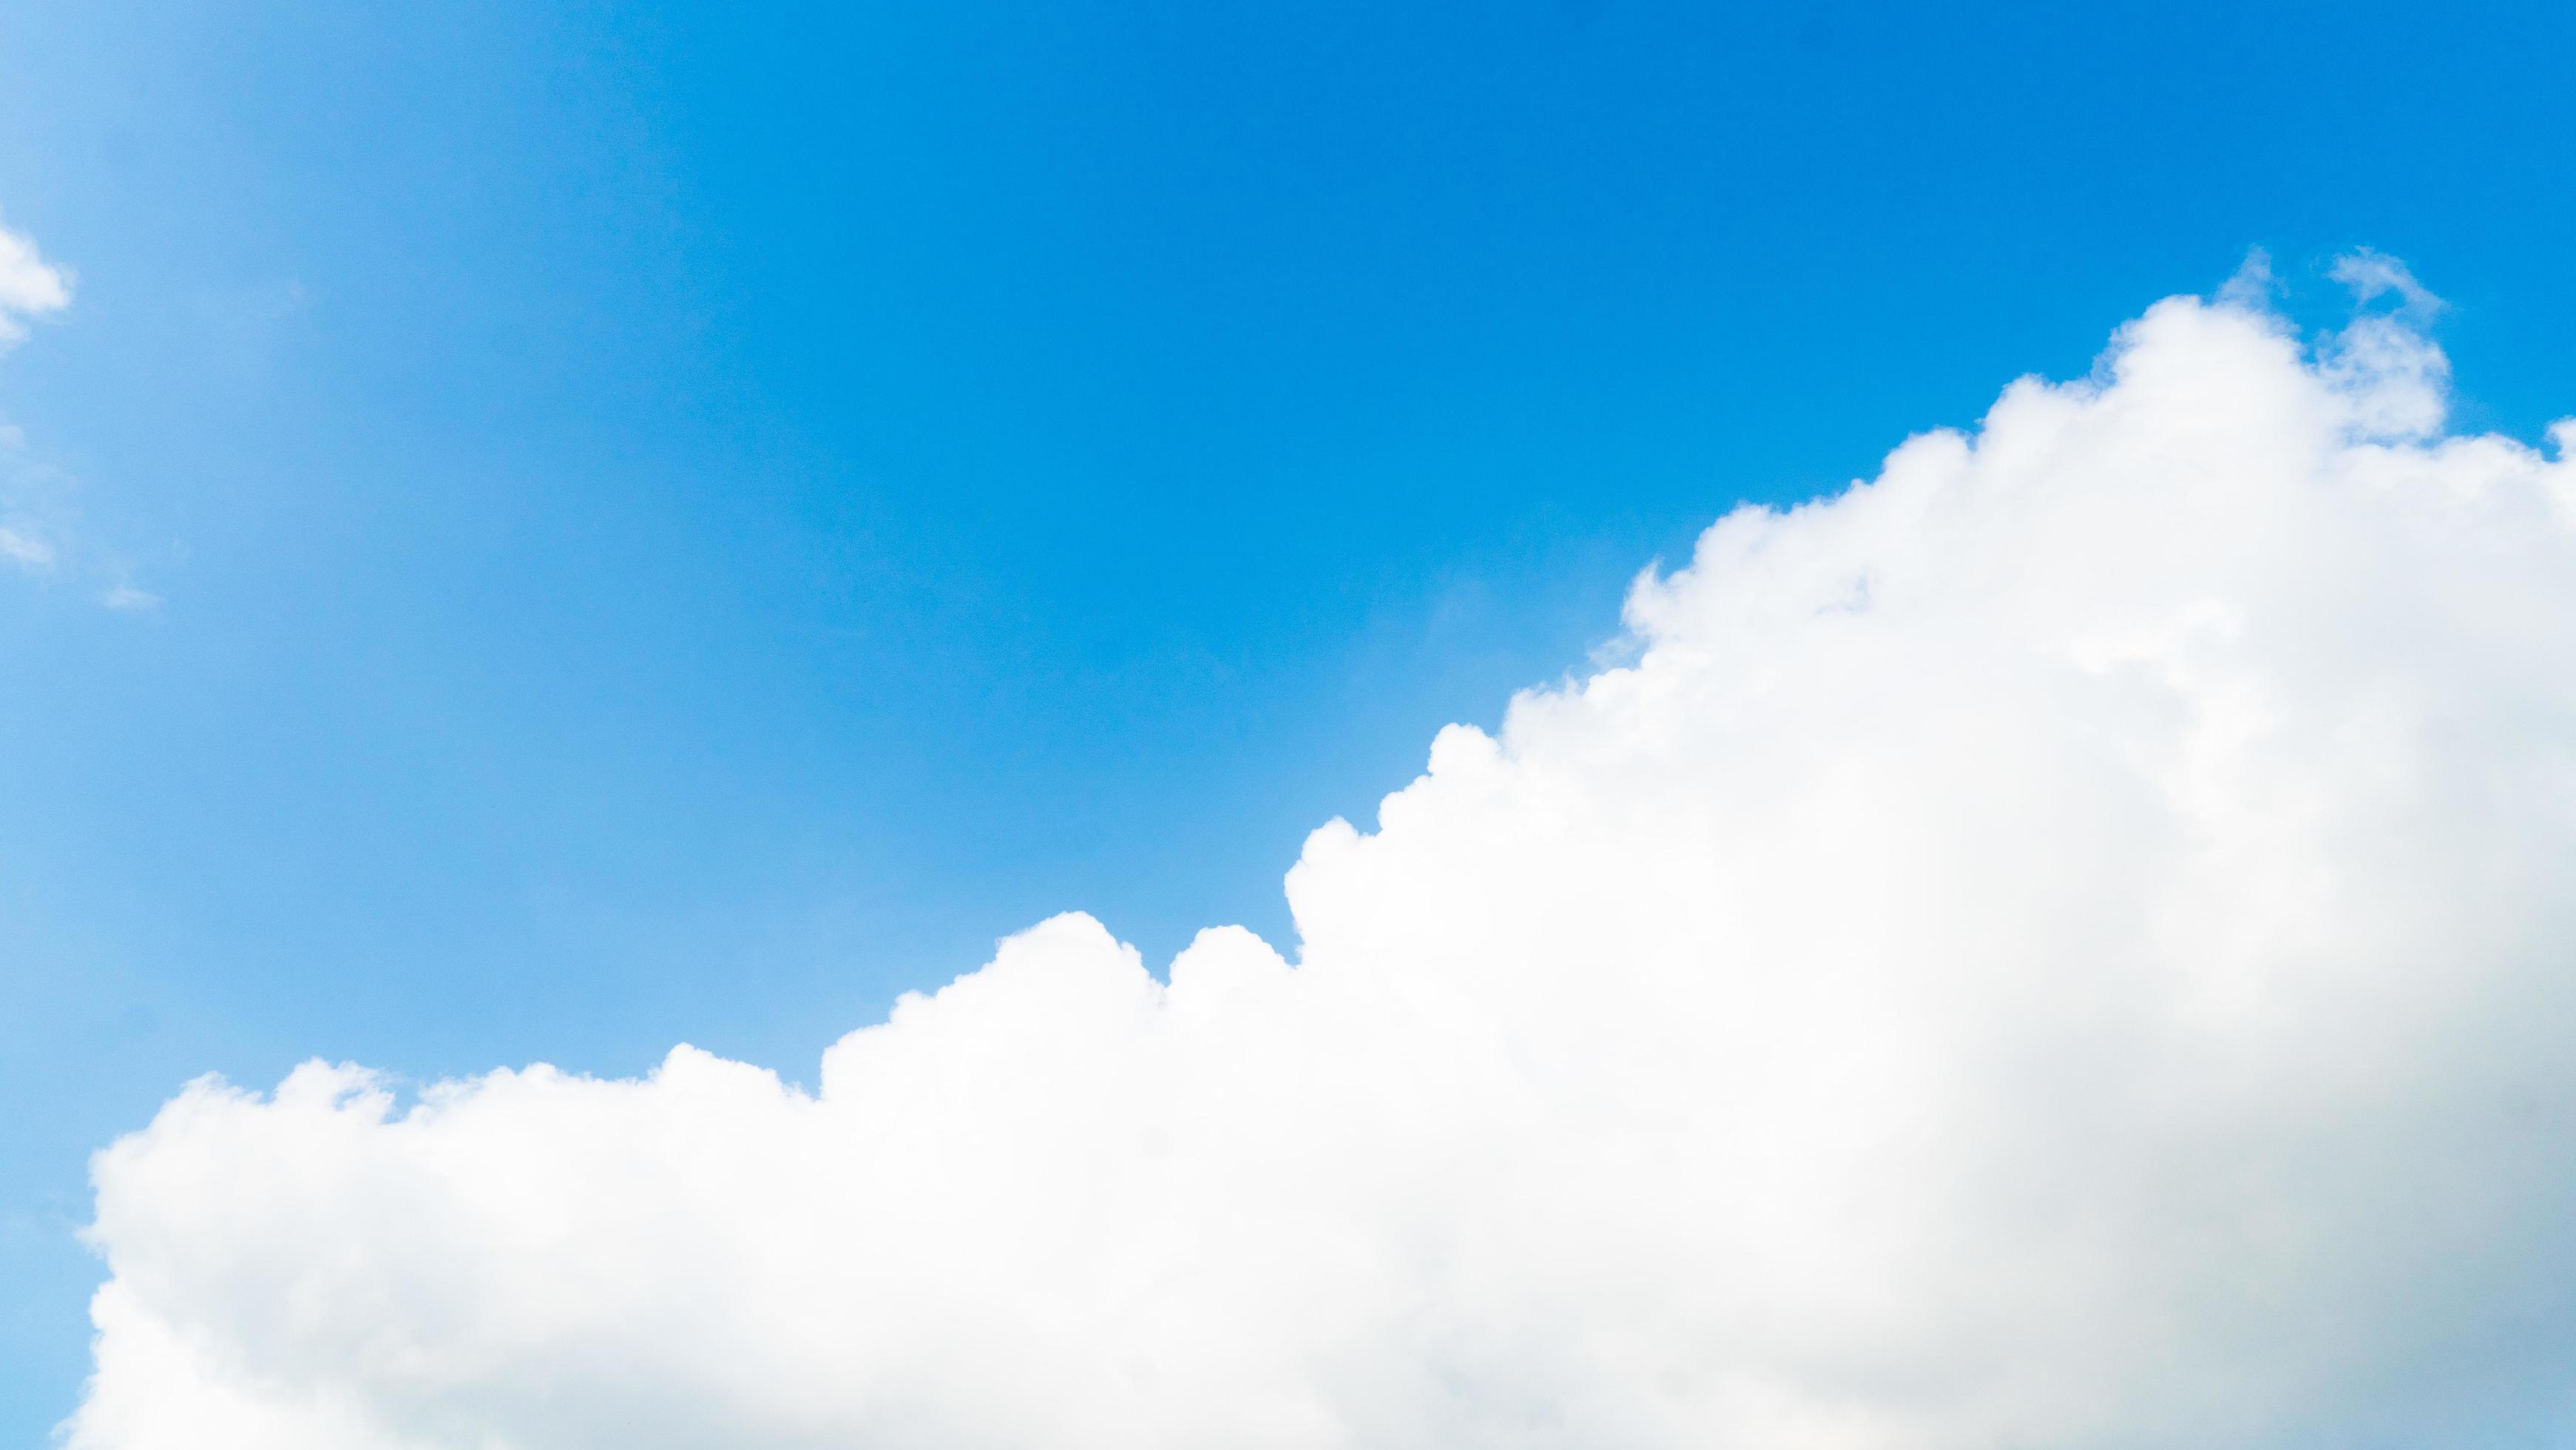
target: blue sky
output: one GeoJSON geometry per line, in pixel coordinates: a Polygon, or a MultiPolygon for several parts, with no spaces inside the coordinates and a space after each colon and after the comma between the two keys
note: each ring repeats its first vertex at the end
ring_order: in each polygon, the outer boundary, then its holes
{"type": "Polygon", "coordinates": [[[60,527],[57,568],[0,577],[0,1435],[28,1444],[71,1408],[86,1361],[85,1157],[201,1072],[264,1085],[313,1055],[430,1077],[531,1060],[629,1074],[681,1039],[803,1075],[825,1043],[1048,913],[1080,906],[1162,962],[1207,922],[1287,936],[1279,880],[1307,830],[1404,782],[1442,722],[1495,720],[1511,689],[1557,677],[1613,631],[1625,580],[1739,499],[1792,500],[1839,486],[1912,431],[1972,420],[2015,373],[2080,374],[2110,327],[2161,295],[2209,289],[2261,245],[2301,306],[2331,306],[2325,263],[2355,245],[2403,256],[2444,297],[2465,425],[2530,437],[2576,402],[2576,302],[2563,245],[2576,221],[2576,19],[2562,7],[2173,6],[1739,11],[1566,0],[1464,6],[739,7],[678,4],[28,4],[0,12],[0,218],[78,272],[77,302],[0,361],[0,416],[24,434],[16,479],[60,527]],[[120,583],[161,597],[149,612],[97,606],[120,583]]]}

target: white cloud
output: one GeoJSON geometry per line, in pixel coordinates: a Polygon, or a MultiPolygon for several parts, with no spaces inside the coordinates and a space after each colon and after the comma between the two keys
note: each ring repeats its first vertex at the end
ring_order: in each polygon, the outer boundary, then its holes
{"type": "Polygon", "coordinates": [[[2393,293],[2402,309],[2418,319],[2428,319],[2446,309],[2446,303],[2421,285],[2402,261],[2366,247],[2336,259],[2328,275],[2352,289],[2359,301],[2366,303],[2393,293]]]}
{"type": "Polygon", "coordinates": [[[365,1071],[310,1064],[266,1097],[205,1080],[97,1159],[98,1375],[68,1437],[75,1450],[658,1446],[1744,1446],[1760,1450],[2555,1442],[2576,1422],[2576,469],[2506,439],[2442,434],[2440,355],[2399,319],[2308,354],[2267,314],[2180,298],[2125,328],[2094,382],[2012,385],[1975,433],[1915,437],[1867,485],[1787,512],[1742,508],[1707,531],[1689,568],[1635,586],[1636,663],[1516,700],[1498,737],[1453,726],[1368,835],[1337,822],[1315,833],[1288,881],[1303,946],[1295,969],[1239,929],[1204,933],[1159,982],[1090,918],[1061,916],[1005,943],[993,963],[832,1047],[814,1093],[684,1047],[645,1081],[591,1081],[540,1067],[432,1087],[410,1105],[365,1071]]]}
{"type": "Polygon", "coordinates": [[[55,313],[69,307],[73,276],[68,269],[44,261],[31,238],[0,225],[0,351],[24,337],[26,320],[55,313]]]}
{"type": "Polygon", "coordinates": [[[2259,246],[2250,248],[2236,273],[2221,286],[2214,298],[2218,305],[2239,311],[2266,311],[2273,307],[2281,289],[2267,250],[2259,246]]]}
{"type": "Polygon", "coordinates": [[[158,609],[163,601],[157,594],[128,585],[115,585],[100,595],[100,601],[106,608],[121,612],[148,612],[158,609]]]}
{"type": "MultiPolygon", "coordinates": [[[[25,337],[25,321],[65,309],[71,301],[71,273],[42,259],[32,239],[0,225],[0,353],[4,353],[25,337]]],[[[40,535],[48,532],[26,519],[31,481],[43,478],[47,470],[31,466],[18,456],[26,444],[20,427],[0,420],[0,559],[32,572],[48,572],[57,564],[57,550],[40,535]]]]}
{"type": "Polygon", "coordinates": [[[0,557],[27,569],[40,571],[51,567],[55,557],[52,548],[40,540],[17,530],[0,525],[0,557]]]}

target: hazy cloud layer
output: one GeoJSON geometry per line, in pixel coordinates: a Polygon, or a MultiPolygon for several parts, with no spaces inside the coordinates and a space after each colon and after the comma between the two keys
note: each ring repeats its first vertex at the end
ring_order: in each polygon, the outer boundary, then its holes
{"type": "Polygon", "coordinates": [[[1913,438],[1865,486],[1785,513],[1744,508],[1707,531],[1690,566],[1635,587],[1636,664],[1516,700],[1498,737],[1453,727],[1367,835],[1337,821],[1314,834],[1288,883],[1304,945],[1295,969],[1241,930],[1204,933],[1161,982],[1090,918],[1061,916],[1003,944],[995,962],[831,1048],[814,1093],[684,1047],[646,1081],[592,1081],[541,1068],[437,1086],[407,1106],[363,1070],[308,1065],[268,1097],[202,1081],[98,1159],[98,1377],[69,1435],[78,1450],[538,1450],[542,1447],[1738,1446],[1749,1450],[2528,1443],[2576,1428],[2576,469],[2506,439],[2442,433],[2446,371],[2413,279],[2372,257],[2350,275],[2403,303],[2310,350],[2244,302],[2167,301],[2124,330],[2092,380],[2008,388],[1978,432],[1913,438]]]}

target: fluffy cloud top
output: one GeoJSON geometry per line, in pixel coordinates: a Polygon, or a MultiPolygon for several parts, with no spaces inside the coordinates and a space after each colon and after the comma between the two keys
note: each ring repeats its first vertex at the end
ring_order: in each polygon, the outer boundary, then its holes
{"type": "Polygon", "coordinates": [[[0,351],[25,337],[25,320],[58,312],[70,305],[72,280],[69,270],[44,261],[31,238],[0,225],[0,351]]]}
{"type": "Polygon", "coordinates": [[[1745,507],[1716,523],[1687,569],[1639,580],[1628,605],[1634,664],[1516,699],[1498,736],[1454,726],[1369,834],[1335,822],[1311,838],[1290,879],[1298,962],[1236,928],[1203,933],[1163,982],[1097,923],[1065,915],[1005,942],[989,965],[839,1041],[811,1093],[684,1046],[644,1081],[599,1081],[540,1067],[444,1084],[404,1103],[365,1071],[311,1064],[265,1096],[204,1080],[98,1158],[95,1236],[114,1272],[100,1291],[97,1377],[67,1436],[75,1450],[539,1450],[550,1447],[1750,1446],[1754,1450],[2552,1442],[2576,1432],[2576,425],[2560,425],[2556,460],[2502,438],[2442,432],[2445,370],[2411,303],[2304,350],[2282,323],[2242,301],[2162,303],[2123,331],[2090,379],[2010,386],[1974,435],[1934,432],[1906,442],[1873,481],[1787,512],[1745,507]]]}

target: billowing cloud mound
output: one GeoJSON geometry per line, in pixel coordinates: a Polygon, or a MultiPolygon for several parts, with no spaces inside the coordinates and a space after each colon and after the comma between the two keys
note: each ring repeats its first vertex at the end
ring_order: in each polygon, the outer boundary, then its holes
{"type": "Polygon", "coordinates": [[[1452,727],[1370,833],[1326,825],[1290,876],[1301,962],[1234,928],[1204,933],[1160,981],[1090,918],[1061,916],[1003,944],[993,963],[831,1048],[814,1094],[683,1046],[646,1081],[594,1081],[539,1068],[439,1086],[405,1107],[361,1070],[308,1065],[267,1098],[202,1081],[98,1159],[98,1377],[68,1436],[77,1450],[539,1450],[543,1447],[2050,1447],[2553,1443],[2576,1431],[2576,468],[2503,438],[2444,435],[2445,363],[2400,311],[2310,349],[2234,295],[2164,303],[2124,330],[2090,381],[2014,384],[1975,433],[1916,437],[1869,484],[1784,513],[1744,508],[1709,529],[1689,567],[1634,589],[1635,663],[1516,700],[1498,736],[1452,727]]]}

